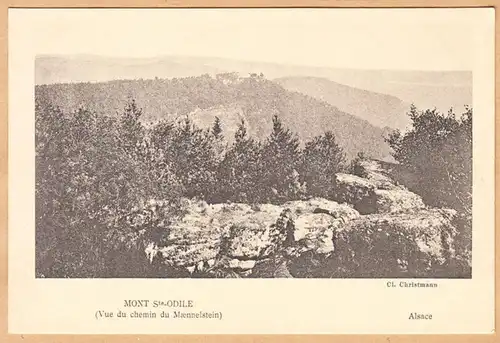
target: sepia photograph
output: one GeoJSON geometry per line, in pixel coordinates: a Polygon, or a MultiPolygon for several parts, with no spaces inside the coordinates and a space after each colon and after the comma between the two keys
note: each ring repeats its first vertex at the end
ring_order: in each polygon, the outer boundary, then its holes
{"type": "Polygon", "coordinates": [[[298,66],[262,52],[268,63],[207,56],[201,47],[194,56],[158,55],[149,57],[86,55],[38,55],[35,62],[36,170],[36,277],[46,278],[470,278],[472,274],[472,70],[393,70],[326,67],[315,63],[315,56],[322,53],[318,45],[298,66]]]}
{"type": "Polygon", "coordinates": [[[405,9],[259,8],[151,9],[10,9],[9,14],[9,332],[30,334],[354,334],[489,333],[494,327],[494,165],[495,161],[494,12],[490,9],[405,9]]]}

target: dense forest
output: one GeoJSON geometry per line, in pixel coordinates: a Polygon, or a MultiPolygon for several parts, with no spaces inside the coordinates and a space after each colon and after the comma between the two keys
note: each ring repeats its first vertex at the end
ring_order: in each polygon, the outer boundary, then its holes
{"type": "MultiPolygon", "coordinates": [[[[337,200],[335,174],[342,172],[359,174],[358,163],[365,158],[362,152],[355,158],[348,158],[334,130],[328,130],[331,125],[313,123],[326,129],[321,133],[304,140],[288,124],[289,108],[280,108],[279,104],[263,105],[259,112],[270,107],[278,110],[260,115],[261,126],[268,126],[266,137],[253,137],[248,132],[248,122],[243,118],[239,123],[232,137],[224,137],[224,122],[217,116],[208,128],[198,127],[188,114],[197,106],[209,107],[227,100],[228,88],[219,99],[208,96],[197,88],[207,89],[206,83],[210,84],[211,94],[226,83],[221,79],[201,78],[167,81],[184,85],[176,89],[198,89],[168,95],[171,88],[151,80],[139,81],[167,91],[164,105],[168,112],[176,111],[179,115],[151,121],[147,102],[142,109],[133,98],[123,104],[120,113],[103,113],[105,108],[96,111],[95,106],[106,103],[106,99],[92,99],[93,107],[66,101],[66,107],[52,104],[50,98],[68,99],[76,93],[67,87],[93,87],[89,84],[55,85],[56,93],[47,97],[48,88],[38,88],[36,99],[36,274],[45,277],[104,277],[117,274],[124,275],[131,270],[137,273],[147,269],[148,260],[140,254],[144,249],[143,242],[132,235],[126,237],[109,224],[115,218],[130,211],[151,199],[159,199],[168,204],[173,216],[180,210],[179,205],[184,198],[196,198],[212,203],[280,204],[290,200],[316,197],[337,200]]],[[[413,106],[409,113],[413,128],[403,133],[396,131],[386,138],[395,159],[415,176],[417,188],[413,190],[434,205],[453,208],[463,214],[463,228],[470,228],[472,199],[472,109],[466,109],[465,114],[441,114],[434,110],[419,111],[413,106]]],[[[261,94],[274,94],[265,87],[275,87],[255,76],[242,81],[231,101],[256,97],[255,103],[265,104],[275,98],[261,94]],[[255,88],[255,82],[261,82],[261,88],[255,88]]],[[[293,122],[309,125],[309,114],[304,114],[293,122]]],[[[151,230],[147,235],[160,237],[162,232],[151,230]]],[[[99,94],[101,85],[97,85],[92,94],[99,94]]],[[[122,88],[124,82],[110,83],[122,88]]]]}

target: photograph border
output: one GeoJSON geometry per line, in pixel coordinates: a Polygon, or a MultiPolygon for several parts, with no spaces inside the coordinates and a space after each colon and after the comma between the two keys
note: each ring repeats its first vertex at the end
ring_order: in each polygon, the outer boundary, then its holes
{"type": "MultiPolygon", "coordinates": [[[[30,335],[8,334],[8,269],[8,229],[7,225],[8,201],[8,106],[7,102],[8,90],[8,8],[15,8],[218,8],[304,7],[329,8],[401,8],[496,7],[500,5],[493,0],[440,0],[438,4],[431,0],[349,0],[322,0],[282,1],[243,0],[236,4],[226,0],[187,1],[183,0],[145,0],[140,2],[128,0],[86,0],[82,1],[70,0],[51,0],[47,1],[33,0],[10,0],[1,3],[1,18],[0,43],[2,50],[0,57],[0,113],[2,117],[0,123],[0,255],[2,259],[0,263],[0,306],[1,310],[0,333],[0,342],[98,342],[109,341],[117,343],[138,342],[163,342],[167,341],[178,342],[235,342],[239,343],[262,342],[324,342],[336,341],[343,342],[419,342],[423,341],[436,342],[494,342],[498,341],[497,334],[483,335],[112,335],[61,335],[30,335]]],[[[500,19],[496,14],[495,19],[495,132],[500,126],[500,119],[498,111],[500,104],[500,96],[499,92],[500,80],[499,72],[497,67],[500,61],[499,47],[500,19]]],[[[496,183],[499,176],[498,152],[500,148],[500,138],[495,136],[495,200],[500,193],[500,188],[496,183]]],[[[499,302],[498,291],[499,283],[495,282],[495,328],[499,326],[499,318],[496,314],[496,309],[499,302]]],[[[495,275],[498,276],[499,255],[495,253],[495,275]]],[[[495,248],[499,247],[500,241],[499,236],[495,233],[495,248]]],[[[495,202],[495,213],[500,210],[499,203],[495,202]]],[[[495,229],[499,220],[495,214],[495,229]]]]}

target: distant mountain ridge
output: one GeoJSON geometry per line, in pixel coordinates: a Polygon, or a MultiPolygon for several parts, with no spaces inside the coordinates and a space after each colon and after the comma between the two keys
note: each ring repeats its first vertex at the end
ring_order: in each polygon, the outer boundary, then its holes
{"type": "Polygon", "coordinates": [[[113,115],[122,111],[128,98],[133,98],[144,111],[145,121],[156,122],[162,119],[176,120],[188,115],[201,127],[211,127],[216,116],[220,116],[225,134],[231,136],[242,118],[247,124],[249,133],[262,141],[270,133],[272,126],[271,118],[276,113],[290,129],[297,133],[302,143],[330,129],[334,133],[339,143],[344,149],[348,158],[353,158],[360,150],[372,158],[383,159],[389,158],[390,150],[383,137],[386,131],[352,115],[344,112],[329,104],[298,92],[289,91],[274,82],[258,76],[234,79],[231,75],[214,77],[205,75],[197,77],[166,79],[130,80],[120,80],[96,83],[81,83],[41,85],[35,87],[35,98],[40,105],[49,103],[58,106],[65,111],[74,111],[80,107],[84,107],[103,115],[113,115]]]}
{"type": "Polygon", "coordinates": [[[233,60],[224,58],[181,56],[161,56],[150,58],[123,58],[86,55],[39,55],[35,62],[35,83],[39,85],[72,82],[99,82],[117,79],[138,79],[186,77],[204,74],[214,75],[224,72],[236,72],[243,76],[247,76],[251,73],[262,73],[269,79],[297,76],[320,77],[351,87],[394,96],[406,103],[413,103],[420,108],[435,108],[446,113],[452,106],[459,112],[467,105],[472,105],[472,71],[414,71],[343,69],[339,68],[285,65],[277,63],[233,60]]]}
{"type": "Polygon", "coordinates": [[[206,66],[198,63],[191,63],[179,62],[169,59],[157,58],[139,59],[117,58],[108,58],[89,55],[77,55],[75,56],[42,56],[37,58],[35,62],[35,84],[39,85],[44,84],[88,82],[100,82],[123,79],[136,79],[140,78],[151,79],[156,77],[161,78],[167,78],[197,76],[204,74],[214,75],[225,71],[215,67],[206,66]]]}
{"type": "Polygon", "coordinates": [[[410,122],[409,117],[404,114],[410,109],[410,104],[404,102],[396,97],[385,94],[377,93],[355,88],[340,84],[325,78],[313,77],[286,77],[273,80],[286,89],[303,93],[320,100],[325,101],[345,112],[349,113],[367,121],[374,125],[382,128],[387,127],[399,129],[404,129],[410,122]]]}

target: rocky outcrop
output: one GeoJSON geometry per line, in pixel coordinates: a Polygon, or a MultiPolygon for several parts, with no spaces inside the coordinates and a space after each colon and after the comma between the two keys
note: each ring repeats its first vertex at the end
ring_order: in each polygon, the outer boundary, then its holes
{"type": "Polygon", "coordinates": [[[391,214],[377,214],[367,215],[355,220],[341,230],[336,232],[334,239],[336,248],[336,255],[330,262],[330,270],[338,277],[397,277],[409,275],[414,276],[428,276],[438,267],[454,257],[455,253],[453,243],[454,237],[458,234],[452,223],[454,212],[433,209],[415,212],[391,214]]]}
{"type": "Polygon", "coordinates": [[[410,211],[417,211],[425,208],[425,204],[420,196],[410,191],[403,186],[395,183],[384,172],[376,161],[362,161],[360,165],[362,169],[362,173],[364,177],[348,174],[337,174],[335,182],[336,190],[335,200],[339,202],[344,202],[352,204],[361,214],[384,213],[400,213],[410,211]]]}
{"type": "MultiPolygon", "coordinates": [[[[291,201],[281,205],[211,204],[201,201],[184,199],[175,213],[169,210],[170,205],[160,202],[151,202],[125,217],[128,224],[141,234],[146,246],[146,254],[151,264],[158,267],[163,277],[341,277],[415,277],[436,276],[439,270],[446,275],[451,261],[455,260],[455,239],[457,232],[454,222],[456,214],[453,210],[427,208],[420,197],[395,183],[380,170],[378,164],[370,162],[365,165],[364,177],[347,174],[338,174],[336,179],[337,201],[315,198],[307,200],[291,201]]],[[[466,274],[470,264],[468,260],[468,267],[462,268],[466,274]]]]}
{"type": "Polygon", "coordinates": [[[209,272],[222,269],[241,272],[250,271],[258,264],[281,255],[290,257],[299,256],[305,252],[313,252],[320,255],[328,255],[334,252],[333,238],[334,232],[354,219],[359,217],[359,213],[350,206],[323,199],[312,199],[305,201],[292,201],[280,206],[268,204],[253,206],[242,204],[208,204],[202,201],[192,201],[183,199],[182,209],[177,216],[173,216],[168,224],[160,219],[164,204],[155,202],[130,216],[130,222],[141,223],[138,229],[144,232],[146,227],[162,222],[163,236],[155,241],[147,242],[146,253],[150,261],[177,268],[186,268],[190,273],[201,272],[209,272]],[[148,222],[143,218],[150,218],[148,222]]]}
{"type": "Polygon", "coordinates": [[[403,188],[395,188],[389,190],[381,189],[377,189],[374,191],[375,195],[375,213],[396,213],[413,212],[421,210],[426,207],[421,197],[418,195],[403,188]]]}
{"type": "Polygon", "coordinates": [[[404,188],[392,179],[388,171],[382,167],[381,162],[372,160],[362,160],[359,162],[360,172],[363,177],[370,181],[376,188],[388,190],[396,188],[404,188]]]}
{"type": "Polygon", "coordinates": [[[335,182],[335,200],[341,203],[346,203],[351,204],[362,214],[372,213],[376,211],[375,205],[376,201],[375,196],[376,185],[367,179],[354,175],[340,173],[336,175],[335,182]]]}

